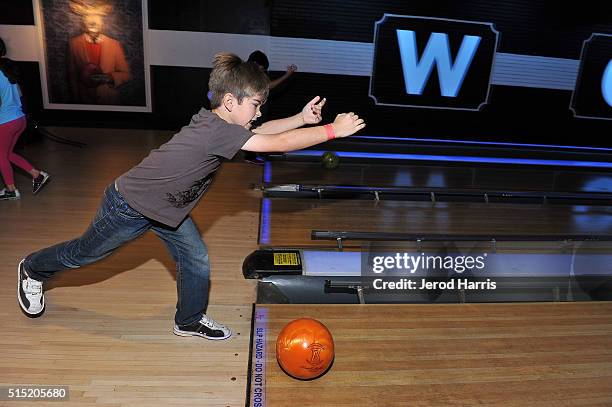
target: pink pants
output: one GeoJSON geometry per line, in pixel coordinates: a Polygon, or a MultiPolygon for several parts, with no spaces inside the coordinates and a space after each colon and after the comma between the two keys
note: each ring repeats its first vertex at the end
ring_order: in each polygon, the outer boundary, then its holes
{"type": "Polygon", "coordinates": [[[21,134],[25,129],[27,124],[25,117],[22,117],[6,123],[0,124],[0,172],[6,185],[13,185],[15,182],[11,163],[12,163],[27,172],[31,171],[34,167],[22,157],[13,152],[14,147],[21,134]]]}

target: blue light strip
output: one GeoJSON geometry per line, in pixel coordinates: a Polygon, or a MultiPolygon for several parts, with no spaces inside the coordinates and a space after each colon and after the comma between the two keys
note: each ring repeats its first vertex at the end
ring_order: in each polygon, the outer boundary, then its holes
{"type": "MultiPolygon", "coordinates": [[[[270,243],[270,228],[271,204],[269,199],[263,198],[261,211],[260,224],[259,244],[265,245],[270,243]]],[[[265,183],[270,183],[272,180],[272,164],[269,160],[264,162],[263,181],[265,183]]]]}
{"type": "Polygon", "coordinates": [[[270,243],[270,227],[271,207],[271,203],[270,199],[266,198],[262,198],[262,203],[260,223],[260,230],[259,245],[265,245],[270,243]]]}
{"type": "MultiPolygon", "coordinates": [[[[612,163],[604,162],[581,161],[559,160],[527,159],[519,158],[485,157],[461,156],[429,155],[403,154],[377,153],[368,153],[337,151],[336,154],[341,158],[387,159],[398,160],[429,161],[461,162],[476,163],[506,164],[523,165],[539,165],[556,166],[577,167],[604,168],[608,169],[612,168],[612,163]]],[[[296,157],[319,157],[326,151],[314,150],[302,150],[298,152],[287,153],[287,156],[296,157]]]]}
{"type": "Polygon", "coordinates": [[[382,140],[405,141],[430,142],[437,142],[461,144],[486,145],[521,147],[537,147],[563,149],[586,150],[612,152],[612,148],[597,147],[579,146],[557,145],[535,144],[514,143],[504,142],[487,142],[483,141],[461,140],[438,139],[424,138],[393,137],[383,136],[352,136],[351,139],[365,139],[382,140]]]}
{"type": "Polygon", "coordinates": [[[271,182],[272,176],[272,166],[270,161],[266,161],[264,162],[264,166],[263,179],[264,183],[267,183],[271,182]]]}

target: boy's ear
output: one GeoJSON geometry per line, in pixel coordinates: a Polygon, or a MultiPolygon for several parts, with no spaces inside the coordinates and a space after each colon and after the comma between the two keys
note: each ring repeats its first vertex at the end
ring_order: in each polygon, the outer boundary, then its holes
{"type": "Polygon", "coordinates": [[[230,112],[233,110],[234,104],[235,103],[233,95],[231,93],[227,93],[223,96],[222,103],[223,105],[228,112],[230,112]]]}

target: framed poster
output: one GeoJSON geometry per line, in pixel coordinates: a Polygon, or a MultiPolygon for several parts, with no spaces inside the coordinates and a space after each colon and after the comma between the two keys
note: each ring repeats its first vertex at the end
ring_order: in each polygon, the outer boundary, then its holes
{"type": "Polygon", "coordinates": [[[48,109],[68,109],[111,111],[151,112],[148,53],[147,48],[147,0],[33,0],[39,37],[39,59],[41,63],[41,79],[44,107],[48,109]]]}

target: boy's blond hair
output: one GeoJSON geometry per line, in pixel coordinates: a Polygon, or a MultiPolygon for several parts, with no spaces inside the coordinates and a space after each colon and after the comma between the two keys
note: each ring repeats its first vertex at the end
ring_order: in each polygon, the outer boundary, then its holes
{"type": "Polygon", "coordinates": [[[210,102],[213,109],[221,105],[222,99],[225,94],[230,93],[241,103],[244,97],[251,97],[257,95],[261,95],[265,100],[268,95],[270,81],[267,75],[258,68],[255,64],[241,60],[238,56],[230,53],[220,53],[215,55],[213,62],[213,69],[210,76],[209,83],[209,89],[211,93],[210,102]]]}

